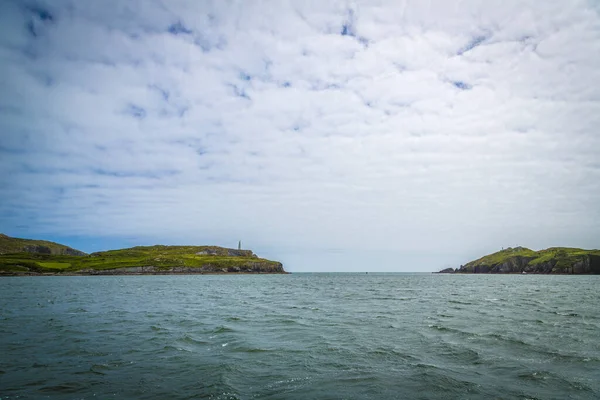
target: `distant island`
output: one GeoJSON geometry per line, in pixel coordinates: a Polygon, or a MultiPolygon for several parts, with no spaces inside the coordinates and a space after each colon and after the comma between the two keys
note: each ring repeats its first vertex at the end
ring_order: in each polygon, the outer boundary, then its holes
{"type": "Polygon", "coordinates": [[[455,269],[451,268],[444,269],[439,273],[483,273],[552,274],[600,274],[600,250],[588,250],[573,248],[556,247],[538,251],[522,247],[504,249],[470,262],[455,269]]]}
{"type": "Polygon", "coordinates": [[[250,250],[232,249],[215,246],[167,246],[163,245],[141,246],[123,249],[98,252],[88,254],[64,245],[48,241],[14,238],[0,233],[0,276],[17,275],[106,275],[215,274],[252,273],[257,274],[286,274],[281,263],[260,258],[250,250]]]}

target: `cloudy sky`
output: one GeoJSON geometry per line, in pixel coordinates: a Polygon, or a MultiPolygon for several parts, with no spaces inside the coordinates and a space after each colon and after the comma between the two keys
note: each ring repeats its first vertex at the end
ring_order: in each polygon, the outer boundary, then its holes
{"type": "Polygon", "coordinates": [[[169,0],[45,1],[7,0],[0,3],[0,231],[13,236],[56,240],[88,252],[142,244],[212,244],[235,247],[240,240],[260,255],[281,260],[289,271],[431,271],[461,264],[502,247],[521,245],[535,249],[553,246],[600,248],[600,5],[591,1],[468,1],[404,0],[336,1],[173,1],[169,0]]]}

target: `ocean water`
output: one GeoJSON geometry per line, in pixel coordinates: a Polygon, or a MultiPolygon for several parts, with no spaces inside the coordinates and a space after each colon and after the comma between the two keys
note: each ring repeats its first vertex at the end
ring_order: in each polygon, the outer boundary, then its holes
{"type": "Polygon", "coordinates": [[[460,275],[412,274],[294,274],[290,275],[43,277],[0,278],[0,399],[475,399],[600,399],[600,276],[460,275]]]}

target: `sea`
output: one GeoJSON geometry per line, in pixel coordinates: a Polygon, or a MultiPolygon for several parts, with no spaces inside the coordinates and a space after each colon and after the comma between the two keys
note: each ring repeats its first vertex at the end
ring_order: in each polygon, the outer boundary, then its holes
{"type": "Polygon", "coordinates": [[[0,399],[483,399],[600,399],[600,276],[395,274],[355,273],[299,273],[282,275],[65,276],[0,277],[0,399]]]}

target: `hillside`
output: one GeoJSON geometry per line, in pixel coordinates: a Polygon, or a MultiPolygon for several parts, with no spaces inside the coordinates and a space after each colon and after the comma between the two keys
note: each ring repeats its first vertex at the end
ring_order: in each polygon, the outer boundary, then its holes
{"type": "Polygon", "coordinates": [[[141,246],[124,249],[100,252],[79,256],[75,255],[25,252],[17,252],[0,254],[0,274],[8,275],[23,274],[71,274],[94,275],[140,274],[214,273],[285,273],[281,263],[259,258],[251,250],[240,250],[230,249],[214,246],[141,246]]]}
{"type": "Polygon", "coordinates": [[[53,242],[40,240],[25,239],[10,237],[0,233],[0,255],[7,254],[21,253],[44,254],[61,255],[84,256],[87,254],[85,253],[67,246],[53,242]]]}
{"type": "Polygon", "coordinates": [[[522,247],[505,249],[470,262],[454,270],[448,269],[443,272],[448,273],[523,273],[546,274],[600,274],[600,250],[587,250],[575,248],[555,247],[537,251],[522,247]]]}

